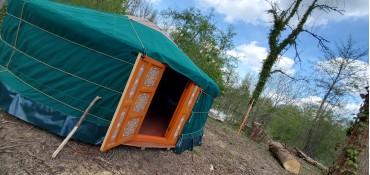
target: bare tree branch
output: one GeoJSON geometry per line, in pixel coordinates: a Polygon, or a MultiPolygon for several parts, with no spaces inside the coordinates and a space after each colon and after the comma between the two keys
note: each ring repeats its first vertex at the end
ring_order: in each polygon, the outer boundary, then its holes
{"type": "Polygon", "coordinates": [[[307,33],[309,34],[318,40],[318,45],[322,47],[323,49],[328,50],[330,49],[324,44],[326,43],[330,42],[329,41],[323,37],[312,32],[304,29],[302,31],[307,33]]]}
{"type": "Polygon", "coordinates": [[[282,70],[278,69],[271,71],[270,74],[279,73],[280,73],[293,80],[298,81],[306,81],[308,84],[308,80],[304,79],[298,79],[293,77],[286,73],[282,70]]]}
{"type": "Polygon", "coordinates": [[[344,10],[341,10],[337,7],[331,6],[324,4],[317,4],[316,7],[317,8],[327,13],[331,12],[332,11],[336,12],[342,15],[344,14],[344,12],[343,14],[344,10]]]}

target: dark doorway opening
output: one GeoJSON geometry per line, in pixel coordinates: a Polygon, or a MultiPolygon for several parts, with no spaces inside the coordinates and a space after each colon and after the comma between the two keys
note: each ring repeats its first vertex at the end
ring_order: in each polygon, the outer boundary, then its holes
{"type": "Polygon", "coordinates": [[[155,136],[164,137],[167,129],[178,104],[188,81],[188,79],[184,76],[169,68],[166,68],[154,96],[146,115],[139,131],[139,135],[140,134],[155,136]]]}

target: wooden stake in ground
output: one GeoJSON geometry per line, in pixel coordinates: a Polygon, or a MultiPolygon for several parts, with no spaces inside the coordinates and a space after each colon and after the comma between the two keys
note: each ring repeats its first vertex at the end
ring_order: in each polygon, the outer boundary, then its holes
{"type": "Polygon", "coordinates": [[[81,117],[70,133],[68,135],[63,141],[57,149],[52,155],[52,158],[55,158],[59,152],[60,152],[69,140],[77,130],[80,124],[81,124],[85,117],[88,113],[91,108],[95,103],[97,101],[102,98],[98,96],[95,97],[95,98],[86,109],[81,117]]]}
{"type": "Polygon", "coordinates": [[[295,174],[299,174],[301,165],[299,161],[295,159],[295,157],[281,144],[279,142],[271,141],[269,144],[269,148],[271,153],[276,157],[286,170],[290,172],[295,174]]]}
{"type": "Polygon", "coordinates": [[[254,101],[255,100],[253,100],[249,107],[244,119],[240,126],[239,130],[237,134],[238,135],[239,135],[243,127],[244,126],[247,119],[251,111],[254,101]]]}

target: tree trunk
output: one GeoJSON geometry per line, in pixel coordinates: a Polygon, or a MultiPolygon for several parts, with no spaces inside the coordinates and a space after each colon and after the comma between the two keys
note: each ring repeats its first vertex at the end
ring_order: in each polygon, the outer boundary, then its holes
{"type": "Polygon", "coordinates": [[[319,162],[315,161],[315,160],[308,156],[303,152],[297,148],[296,147],[297,155],[298,156],[302,158],[306,161],[312,165],[313,165],[323,171],[328,172],[329,169],[327,169],[329,168],[323,165],[319,162]]]}
{"type": "Polygon", "coordinates": [[[299,174],[301,165],[299,161],[295,159],[295,157],[281,144],[279,142],[271,141],[269,144],[269,149],[271,153],[275,156],[286,170],[290,172],[295,174],[299,174]]]}
{"type": "MultiPolygon", "coordinates": [[[[324,106],[331,93],[335,86],[338,82],[338,80],[342,72],[343,68],[343,62],[342,65],[341,65],[338,73],[337,73],[335,78],[331,84],[328,90],[325,94],[318,109],[314,118],[314,122],[320,124],[320,121],[324,120],[323,109],[324,111],[324,106]]],[[[308,134],[308,137],[305,143],[304,150],[308,155],[312,156],[314,152],[314,148],[312,147],[318,145],[321,139],[317,139],[316,136],[315,131],[319,130],[318,129],[318,127],[311,127],[308,134]]]]}
{"type": "Polygon", "coordinates": [[[349,134],[342,150],[336,161],[329,174],[368,174],[369,172],[369,112],[369,99],[368,88],[366,95],[361,95],[364,99],[364,103],[360,109],[360,113],[358,114],[355,122],[349,129],[349,134]]]}
{"type": "Polygon", "coordinates": [[[363,146],[361,151],[359,155],[359,166],[360,164],[359,170],[359,174],[369,174],[369,140],[369,125],[367,125],[365,130],[364,133],[364,138],[361,142],[362,146],[363,146]]]}

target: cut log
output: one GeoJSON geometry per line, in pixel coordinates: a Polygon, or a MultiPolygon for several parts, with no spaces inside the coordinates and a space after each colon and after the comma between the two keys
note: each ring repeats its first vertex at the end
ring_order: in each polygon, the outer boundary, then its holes
{"type": "Polygon", "coordinates": [[[271,140],[267,134],[266,132],[266,136],[265,134],[264,139],[263,137],[261,141],[267,144],[270,143],[271,140]]]}
{"type": "Polygon", "coordinates": [[[253,138],[256,133],[257,131],[258,133],[258,129],[259,129],[261,124],[260,124],[256,122],[253,123],[248,135],[249,138],[253,138]]]}
{"type": "Polygon", "coordinates": [[[295,157],[290,153],[288,149],[287,149],[281,144],[279,142],[271,141],[269,144],[269,149],[270,151],[274,156],[282,165],[286,170],[290,172],[295,174],[299,174],[301,165],[299,161],[295,159],[295,157]]]}
{"type": "Polygon", "coordinates": [[[259,141],[263,140],[263,138],[267,135],[265,131],[261,128],[260,127],[260,131],[256,134],[255,140],[258,142],[261,142],[259,141]]]}
{"type": "Polygon", "coordinates": [[[323,171],[327,172],[329,171],[328,167],[325,166],[318,162],[313,159],[297,148],[295,148],[297,152],[297,156],[302,158],[307,162],[323,171]]]}
{"type": "Polygon", "coordinates": [[[254,122],[249,132],[248,137],[252,140],[257,141],[255,142],[259,142],[263,141],[265,143],[269,143],[270,139],[265,131],[262,129],[261,124],[260,124],[256,122],[254,122]]]}

